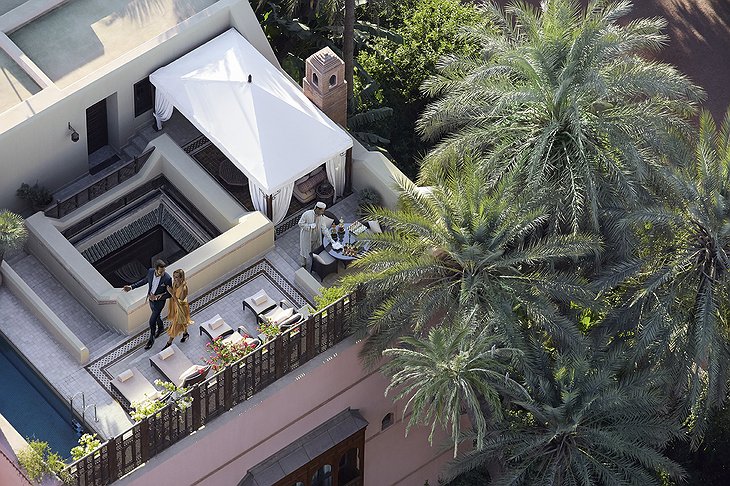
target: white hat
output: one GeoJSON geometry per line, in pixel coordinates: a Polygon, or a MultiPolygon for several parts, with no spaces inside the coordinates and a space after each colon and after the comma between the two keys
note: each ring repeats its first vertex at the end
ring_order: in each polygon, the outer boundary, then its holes
{"type": "Polygon", "coordinates": [[[327,205],[323,202],[320,201],[315,204],[315,208],[326,209],[327,205]]]}

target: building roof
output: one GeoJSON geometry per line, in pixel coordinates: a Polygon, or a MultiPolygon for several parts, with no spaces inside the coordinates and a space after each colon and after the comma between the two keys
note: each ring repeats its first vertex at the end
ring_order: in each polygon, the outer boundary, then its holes
{"type": "Polygon", "coordinates": [[[270,486],[338,444],[366,427],[368,423],[357,410],[347,409],[341,412],[263,461],[249,470],[244,478],[239,482],[238,486],[270,486]]]}

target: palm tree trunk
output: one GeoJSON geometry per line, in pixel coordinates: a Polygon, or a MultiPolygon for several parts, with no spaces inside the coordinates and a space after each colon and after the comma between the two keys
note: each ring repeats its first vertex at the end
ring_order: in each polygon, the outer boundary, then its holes
{"type": "Polygon", "coordinates": [[[345,68],[345,79],[347,83],[348,97],[348,112],[353,111],[354,95],[354,33],[355,11],[355,0],[345,0],[345,7],[343,31],[343,53],[345,68]]]}

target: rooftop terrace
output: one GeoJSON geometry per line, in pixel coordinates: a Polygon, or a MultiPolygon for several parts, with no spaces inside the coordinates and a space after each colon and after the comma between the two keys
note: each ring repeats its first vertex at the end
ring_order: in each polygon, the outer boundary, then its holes
{"type": "MultiPolygon", "coordinates": [[[[4,286],[0,286],[0,330],[67,401],[78,392],[84,392],[87,405],[96,403],[99,421],[94,423],[87,414],[87,423],[103,437],[113,437],[133,425],[126,412],[115,399],[109,384],[110,380],[126,369],[136,367],[152,382],[165,378],[150,365],[149,357],[161,350],[166,340],[166,334],[157,339],[152,350],[146,352],[143,348],[149,334],[146,329],[132,336],[124,336],[108,331],[86,311],[34,257],[21,252],[10,256],[7,262],[90,348],[90,362],[84,366],[79,365],[49,333],[29,309],[4,286]]],[[[199,365],[210,355],[206,346],[210,339],[198,332],[199,324],[218,314],[233,328],[242,326],[251,334],[255,334],[258,326],[255,315],[242,306],[242,300],[263,289],[276,301],[286,300],[296,308],[314,304],[311,292],[295,283],[294,272],[299,268],[297,262],[299,230],[295,227],[277,238],[273,249],[238,268],[189,297],[192,319],[196,322],[189,328],[190,339],[182,344],[178,338],[176,343],[189,359],[199,365]]],[[[330,210],[338,216],[354,220],[358,197],[354,195],[337,202],[330,210]]],[[[348,270],[341,266],[339,273],[329,275],[323,285],[331,285],[348,270]]],[[[73,406],[80,415],[81,407],[77,400],[73,406]]]]}

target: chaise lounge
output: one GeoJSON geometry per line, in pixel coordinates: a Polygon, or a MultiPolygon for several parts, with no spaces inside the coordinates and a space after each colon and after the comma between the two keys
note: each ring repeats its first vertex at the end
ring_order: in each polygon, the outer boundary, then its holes
{"type": "Polygon", "coordinates": [[[110,383],[112,389],[118,393],[126,401],[125,405],[130,408],[132,404],[160,398],[164,395],[158,390],[154,386],[147,378],[142,375],[138,368],[134,367],[121,373],[112,379],[110,383]]]}
{"type": "Polygon", "coordinates": [[[243,300],[243,306],[244,310],[248,307],[254,314],[257,318],[262,314],[272,309],[277,306],[277,302],[272,299],[266,292],[265,290],[260,290],[259,292],[243,300]]]}
{"type": "Polygon", "coordinates": [[[172,345],[153,355],[149,358],[151,365],[167,378],[171,382],[179,387],[187,387],[195,385],[203,381],[210,370],[210,366],[194,365],[175,344],[172,345]]]}
{"type": "Polygon", "coordinates": [[[214,316],[214,317],[200,324],[199,329],[200,336],[204,333],[212,340],[232,334],[234,331],[222,318],[219,313],[214,316]]]}

